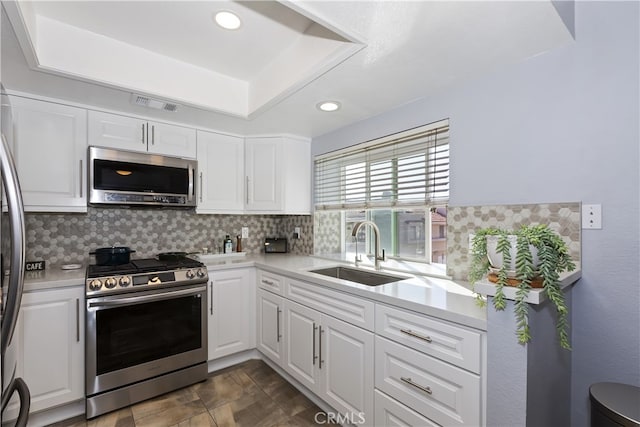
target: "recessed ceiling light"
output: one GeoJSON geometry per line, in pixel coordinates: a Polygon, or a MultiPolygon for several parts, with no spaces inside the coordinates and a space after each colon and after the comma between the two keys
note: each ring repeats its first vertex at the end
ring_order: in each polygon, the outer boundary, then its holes
{"type": "Polygon", "coordinates": [[[238,29],[241,25],[241,21],[239,17],[235,13],[228,11],[220,11],[215,14],[215,22],[221,27],[225,29],[232,30],[238,29]]]}
{"type": "Polygon", "coordinates": [[[319,103],[316,107],[320,110],[324,112],[331,112],[336,111],[340,109],[341,105],[339,102],[335,101],[326,101],[319,103]]]}

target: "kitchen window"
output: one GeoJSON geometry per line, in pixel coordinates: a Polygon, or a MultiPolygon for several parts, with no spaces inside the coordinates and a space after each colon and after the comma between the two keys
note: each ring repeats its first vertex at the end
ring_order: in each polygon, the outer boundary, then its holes
{"type": "MultiPolygon", "coordinates": [[[[355,253],[355,242],[351,235],[352,226],[358,221],[371,220],[379,227],[382,247],[386,249],[387,256],[410,260],[442,264],[446,263],[446,216],[449,193],[449,132],[448,119],[402,132],[341,150],[315,157],[315,254],[339,253],[349,256],[355,253]]],[[[373,236],[370,227],[362,227],[358,235],[359,252],[373,253],[373,236]]]]}

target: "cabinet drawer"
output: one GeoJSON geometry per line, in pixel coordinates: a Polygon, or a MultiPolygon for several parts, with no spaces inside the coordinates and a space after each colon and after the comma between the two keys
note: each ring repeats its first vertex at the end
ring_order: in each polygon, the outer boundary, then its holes
{"type": "Polygon", "coordinates": [[[257,275],[257,283],[260,288],[271,291],[279,295],[283,295],[284,281],[285,277],[276,274],[261,270],[258,270],[257,275]]]}
{"type": "Polygon", "coordinates": [[[285,296],[299,303],[315,309],[321,312],[365,329],[370,331],[374,331],[374,320],[375,304],[371,301],[349,295],[328,289],[321,286],[286,278],[285,289],[285,296]]]}
{"type": "Polygon", "coordinates": [[[398,342],[420,351],[451,363],[455,365],[479,374],[481,369],[481,333],[439,320],[416,314],[411,313],[380,304],[376,304],[375,329],[377,334],[398,342]]]}
{"type": "Polygon", "coordinates": [[[479,376],[409,348],[380,337],[376,337],[375,354],[375,387],[428,418],[442,425],[479,425],[481,421],[481,384],[479,376]]]}
{"type": "Polygon", "coordinates": [[[393,427],[397,426],[416,427],[440,427],[435,423],[392,398],[375,389],[375,416],[374,425],[378,426],[393,427]]]}

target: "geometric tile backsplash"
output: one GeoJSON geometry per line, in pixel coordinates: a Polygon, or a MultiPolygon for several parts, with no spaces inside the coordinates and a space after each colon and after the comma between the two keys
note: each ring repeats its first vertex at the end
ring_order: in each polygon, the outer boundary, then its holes
{"type": "Polygon", "coordinates": [[[93,263],[94,259],[89,257],[89,252],[101,247],[116,246],[127,246],[136,251],[135,258],[153,257],[161,252],[174,251],[197,252],[206,246],[210,252],[221,246],[225,235],[229,234],[232,238],[235,250],[236,238],[241,232],[241,227],[249,227],[249,238],[242,240],[243,251],[252,254],[262,253],[264,237],[288,237],[290,252],[300,254],[313,254],[313,220],[311,215],[286,216],[282,215],[199,215],[190,210],[165,209],[105,208],[88,207],[88,214],[26,213],[26,260],[46,260],[48,267],[71,263],[93,263]],[[294,227],[301,227],[301,239],[292,241],[294,227]]]}
{"type": "MultiPolygon", "coordinates": [[[[200,215],[191,210],[88,207],[87,214],[53,213],[26,213],[26,258],[31,261],[46,260],[49,268],[63,264],[95,262],[88,252],[101,247],[114,246],[127,246],[136,251],[135,258],[151,257],[165,251],[200,251],[204,246],[214,251],[221,246],[226,233],[231,236],[235,246],[235,237],[241,233],[241,227],[249,227],[249,238],[242,240],[243,251],[252,254],[262,253],[265,237],[288,237],[289,251],[296,254],[313,254],[315,243],[317,253],[340,252],[341,214],[334,212],[318,212],[314,215],[200,215]],[[294,227],[301,227],[300,239],[292,240],[294,227]]],[[[468,254],[468,236],[476,229],[489,226],[516,228],[524,224],[547,224],[564,239],[575,262],[580,263],[581,233],[580,202],[543,204],[480,206],[449,206],[447,213],[447,274],[455,280],[467,280],[469,259],[468,254]]]]}
{"type": "Polygon", "coordinates": [[[516,229],[523,225],[529,225],[546,224],[560,235],[567,245],[573,260],[577,265],[580,261],[581,245],[581,205],[578,201],[570,203],[556,203],[540,204],[454,207],[449,205],[447,213],[447,274],[455,280],[467,281],[469,263],[468,248],[468,236],[477,229],[492,226],[505,229],[516,229]]]}

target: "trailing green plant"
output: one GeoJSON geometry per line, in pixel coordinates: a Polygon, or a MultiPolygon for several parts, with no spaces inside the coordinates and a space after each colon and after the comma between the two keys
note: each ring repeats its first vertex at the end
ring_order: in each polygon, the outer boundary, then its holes
{"type": "MultiPolygon", "coordinates": [[[[528,343],[531,339],[528,318],[529,305],[526,301],[533,279],[541,277],[543,289],[557,310],[556,328],[561,347],[570,350],[568,330],[568,310],[560,284],[559,275],[564,271],[573,271],[575,267],[566,244],[559,235],[542,223],[541,225],[523,226],[514,232],[492,227],[477,230],[471,244],[471,262],[468,280],[473,284],[485,278],[491,267],[487,252],[487,236],[497,236],[496,251],[503,256],[503,264],[497,271],[496,289],[492,304],[496,310],[504,310],[507,305],[503,287],[508,285],[509,273],[508,268],[511,264],[511,241],[509,236],[515,236],[516,241],[515,277],[518,281],[514,306],[517,325],[516,333],[520,344],[528,343]],[[531,247],[537,248],[538,264],[534,266],[534,257],[531,251],[531,247]]],[[[485,300],[476,292],[478,304],[485,305],[485,300]]]]}

